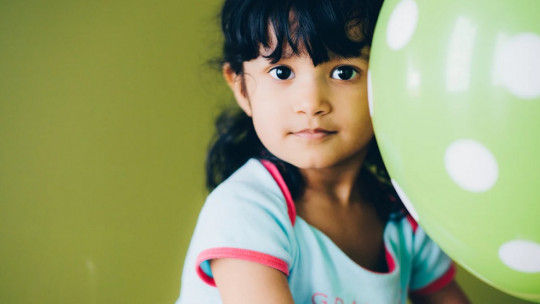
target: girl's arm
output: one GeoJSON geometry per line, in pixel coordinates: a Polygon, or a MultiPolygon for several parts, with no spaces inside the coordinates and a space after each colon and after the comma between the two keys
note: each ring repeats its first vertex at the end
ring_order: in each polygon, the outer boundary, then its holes
{"type": "Polygon", "coordinates": [[[415,304],[468,304],[470,303],[464,292],[461,289],[458,284],[454,280],[444,287],[437,291],[426,295],[411,295],[410,298],[411,302],[415,304]]]}
{"type": "Polygon", "coordinates": [[[258,263],[236,259],[224,258],[211,260],[210,264],[214,278],[224,304],[260,303],[261,304],[269,303],[294,304],[294,302],[289,288],[286,275],[278,270],[258,263]]]}

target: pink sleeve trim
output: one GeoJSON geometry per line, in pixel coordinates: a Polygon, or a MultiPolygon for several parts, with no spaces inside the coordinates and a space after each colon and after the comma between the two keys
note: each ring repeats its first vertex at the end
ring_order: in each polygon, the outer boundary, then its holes
{"type": "Polygon", "coordinates": [[[296,214],[296,210],[295,205],[289,190],[285,182],[278,169],[274,164],[267,160],[260,160],[263,165],[267,169],[274,179],[283,193],[288,209],[288,214],[292,225],[294,226],[295,222],[296,214]]]}
{"type": "Polygon", "coordinates": [[[444,275],[443,275],[435,281],[424,287],[417,290],[415,290],[411,291],[411,294],[418,295],[423,295],[430,294],[439,290],[454,280],[456,273],[456,268],[454,264],[452,263],[450,267],[444,275]]]}
{"type": "Polygon", "coordinates": [[[265,265],[283,272],[287,277],[289,274],[289,270],[286,262],[273,256],[263,253],[245,249],[223,247],[221,248],[215,248],[206,250],[200,253],[196,261],[196,272],[203,282],[211,286],[216,287],[214,279],[207,274],[201,269],[200,264],[205,261],[213,259],[224,258],[231,258],[254,262],[265,265]]]}

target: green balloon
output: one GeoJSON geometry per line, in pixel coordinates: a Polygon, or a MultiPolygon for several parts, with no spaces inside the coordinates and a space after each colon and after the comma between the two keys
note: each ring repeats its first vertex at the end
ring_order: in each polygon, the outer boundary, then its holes
{"type": "Polygon", "coordinates": [[[369,77],[371,110],[376,135],[382,155],[396,189],[409,210],[432,238],[457,262],[476,276],[498,289],[526,300],[540,302],[540,134],[540,24],[538,17],[540,2],[536,0],[508,1],[481,1],[387,0],[383,6],[376,29],[371,53],[369,77]]]}

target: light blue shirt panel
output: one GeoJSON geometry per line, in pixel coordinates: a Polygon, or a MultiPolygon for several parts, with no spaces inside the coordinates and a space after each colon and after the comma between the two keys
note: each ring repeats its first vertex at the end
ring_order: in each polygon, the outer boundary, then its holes
{"type": "MultiPolygon", "coordinates": [[[[252,159],[216,188],[208,197],[200,213],[186,257],[182,277],[182,287],[177,304],[204,303],[221,303],[217,288],[210,286],[202,281],[196,272],[197,264],[197,256],[206,250],[217,248],[236,248],[255,251],[267,254],[280,259],[289,265],[289,269],[296,251],[296,242],[290,241],[294,234],[292,225],[289,218],[287,205],[280,189],[270,174],[258,160],[252,159]]],[[[212,276],[208,261],[201,263],[202,270],[208,275],[212,276]]]]}
{"type": "Polygon", "coordinates": [[[411,279],[410,288],[412,291],[424,288],[429,285],[441,275],[446,273],[452,262],[448,256],[441,250],[435,242],[434,243],[420,226],[415,233],[414,242],[414,256],[412,268],[413,275],[411,279]]]}
{"type": "Polygon", "coordinates": [[[399,265],[390,273],[375,273],[360,266],[348,257],[335,243],[319,230],[310,225],[298,216],[295,229],[299,242],[299,250],[301,257],[293,267],[289,280],[295,303],[367,303],[402,303],[401,299],[406,300],[406,293],[402,293],[399,265]]]}
{"type": "MultiPolygon", "coordinates": [[[[207,249],[224,247],[245,249],[267,254],[277,258],[291,265],[293,255],[295,251],[295,244],[291,241],[294,233],[288,214],[287,206],[281,191],[272,177],[258,160],[250,160],[247,164],[214,190],[208,197],[199,217],[194,237],[195,245],[201,252],[207,249]]],[[[209,270],[209,265],[203,265],[203,270],[209,270]]]]}
{"type": "MultiPolygon", "coordinates": [[[[389,222],[385,228],[384,237],[385,245],[394,258],[395,268],[391,273],[382,274],[369,271],[356,264],[323,233],[297,216],[294,228],[288,216],[287,205],[281,191],[271,175],[258,160],[250,160],[234,174],[211,193],[201,212],[184,265],[181,295],[176,304],[205,303],[221,303],[217,289],[204,283],[195,273],[197,256],[206,249],[225,247],[241,248],[269,254],[285,261],[289,267],[290,274],[288,278],[289,284],[295,303],[372,303],[405,303],[409,287],[416,289],[427,285],[446,273],[451,263],[450,259],[426,236],[419,226],[415,234],[406,219],[389,222]]],[[[208,265],[203,265],[207,274],[212,275],[208,265]]]]}

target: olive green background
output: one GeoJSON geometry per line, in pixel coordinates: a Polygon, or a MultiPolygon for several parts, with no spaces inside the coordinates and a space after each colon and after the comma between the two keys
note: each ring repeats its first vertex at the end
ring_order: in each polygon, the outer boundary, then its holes
{"type": "MultiPolygon", "coordinates": [[[[216,69],[207,62],[219,56],[221,46],[216,16],[221,0],[104,1],[30,0],[9,1],[0,0],[0,303],[101,303],[173,303],[178,296],[182,263],[197,216],[206,194],[204,186],[204,155],[212,130],[213,118],[232,98],[216,69]]],[[[526,303],[488,287],[462,270],[457,277],[474,303],[526,303]]]]}

